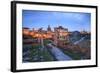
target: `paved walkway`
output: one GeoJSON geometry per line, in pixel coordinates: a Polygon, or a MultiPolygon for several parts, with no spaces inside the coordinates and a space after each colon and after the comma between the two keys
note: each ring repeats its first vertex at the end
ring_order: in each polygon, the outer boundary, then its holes
{"type": "Polygon", "coordinates": [[[84,37],[79,40],[75,42],[74,41],[74,45],[78,44],[79,43],[85,39],[85,37],[84,37]]]}
{"type": "Polygon", "coordinates": [[[68,60],[72,60],[72,58],[65,54],[58,48],[50,44],[47,44],[52,47],[50,50],[51,52],[55,57],[58,61],[68,60]]]}

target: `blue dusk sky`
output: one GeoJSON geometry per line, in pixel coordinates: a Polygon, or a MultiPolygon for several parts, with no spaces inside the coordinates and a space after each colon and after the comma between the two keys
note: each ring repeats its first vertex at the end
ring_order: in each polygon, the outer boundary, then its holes
{"type": "Polygon", "coordinates": [[[49,24],[53,31],[54,27],[56,27],[61,26],[65,28],[68,28],[69,31],[81,31],[83,30],[90,31],[91,27],[90,29],[91,23],[91,15],[90,13],[86,13],[72,12],[62,12],[48,11],[42,11],[28,10],[23,10],[22,13],[22,27],[27,27],[31,29],[34,28],[36,30],[40,28],[44,28],[42,29],[46,30],[49,24]]]}

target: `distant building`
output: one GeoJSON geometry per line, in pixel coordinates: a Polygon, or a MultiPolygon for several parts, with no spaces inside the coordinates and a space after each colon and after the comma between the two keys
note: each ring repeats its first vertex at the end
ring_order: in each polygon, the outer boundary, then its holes
{"type": "Polygon", "coordinates": [[[90,33],[84,30],[80,32],[82,33],[80,34],[87,34],[90,33]]]}
{"type": "Polygon", "coordinates": [[[48,25],[47,31],[52,31],[50,25],[48,25]]]}
{"type": "Polygon", "coordinates": [[[46,36],[47,36],[48,39],[52,39],[54,34],[52,30],[51,29],[50,25],[48,25],[47,32],[46,36]]]}
{"type": "Polygon", "coordinates": [[[79,36],[80,36],[81,33],[79,31],[75,31],[71,34],[76,37],[79,36]]]}
{"type": "Polygon", "coordinates": [[[23,34],[25,35],[29,35],[30,30],[28,30],[30,29],[25,27],[21,30],[23,30],[23,34]]]}
{"type": "Polygon", "coordinates": [[[71,43],[73,43],[81,39],[82,36],[80,32],[78,31],[73,31],[70,35],[70,39],[71,43]]]}
{"type": "Polygon", "coordinates": [[[33,35],[36,33],[32,30],[31,29],[29,35],[33,36],[33,35]]]}

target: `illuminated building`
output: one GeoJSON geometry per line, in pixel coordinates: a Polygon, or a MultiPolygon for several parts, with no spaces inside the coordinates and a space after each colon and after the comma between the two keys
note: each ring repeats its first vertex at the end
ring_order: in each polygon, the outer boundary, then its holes
{"type": "Polygon", "coordinates": [[[69,38],[69,34],[68,29],[64,28],[61,26],[54,28],[54,31],[52,31],[50,26],[49,25],[46,32],[46,30],[42,30],[42,28],[41,28],[37,30],[36,30],[32,29],[34,30],[29,30],[29,28],[23,28],[23,33],[24,35],[28,35],[34,38],[40,39],[39,38],[52,40],[55,45],[60,45],[58,44],[62,45],[66,43],[66,40],[67,42],[69,38]]]}
{"type": "Polygon", "coordinates": [[[24,28],[22,29],[23,31],[24,36],[25,35],[29,35],[30,31],[29,28],[24,28]]]}

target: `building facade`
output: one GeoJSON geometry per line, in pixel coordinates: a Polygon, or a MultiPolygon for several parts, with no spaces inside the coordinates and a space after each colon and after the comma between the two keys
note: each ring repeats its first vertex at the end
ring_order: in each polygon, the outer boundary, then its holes
{"type": "Polygon", "coordinates": [[[68,29],[64,28],[61,26],[54,28],[54,34],[55,32],[54,39],[54,43],[57,47],[58,44],[59,46],[62,45],[62,46],[68,41],[69,37],[68,29]]]}

